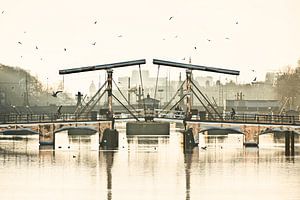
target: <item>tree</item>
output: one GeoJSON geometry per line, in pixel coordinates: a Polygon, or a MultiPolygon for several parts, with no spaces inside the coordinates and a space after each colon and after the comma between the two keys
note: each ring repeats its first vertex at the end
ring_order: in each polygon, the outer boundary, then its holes
{"type": "Polygon", "coordinates": [[[277,94],[278,94],[281,100],[283,100],[288,99],[290,108],[293,107],[294,107],[296,99],[297,96],[300,95],[300,83],[299,85],[300,79],[300,68],[293,69],[291,66],[288,66],[281,75],[278,76],[276,87],[277,94]]]}

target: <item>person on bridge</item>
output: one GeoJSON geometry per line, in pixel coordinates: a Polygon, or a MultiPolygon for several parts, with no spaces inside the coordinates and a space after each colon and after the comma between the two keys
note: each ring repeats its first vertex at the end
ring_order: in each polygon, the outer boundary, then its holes
{"type": "Polygon", "coordinates": [[[236,113],[234,108],[232,108],[232,110],[230,114],[231,114],[231,119],[235,119],[235,115],[236,113]]]}

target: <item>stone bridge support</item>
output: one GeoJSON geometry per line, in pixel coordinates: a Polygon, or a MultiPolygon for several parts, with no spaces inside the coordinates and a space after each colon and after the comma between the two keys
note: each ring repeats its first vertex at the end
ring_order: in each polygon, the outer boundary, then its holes
{"type": "Polygon", "coordinates": [[[191,129],[193,138],[197,138],[201,130],[217,129],[226,131],[230,129],[244,134],[244,144],[247,148],[247,146],[254,146],[258,147],[259,143],[259,136],[263,134],[275,133],[284,133],[285,137],[285,154],[288,156],[294,156],[295,152],[295,134],[299,134],[300,130],[300,126],[282,125],[259,124],[225,123],[218,123],[206,122],[194,121],[190,120],[186,122],[186,129],[185,133],[187,133],[187,130],[191,129]]]}
{"type": "Polygon", "coordinates": [[[98,122],[88,122],[84,123],[80,122],[76,123],[59,123],[41,124],[37,125],[37,130],[39,134],[39,141],[40,145],[49,145],[53,146],[54,149],[55,147],[55,132],[60,129],[62,128],[71,127],[89,127],[95,129],[99,134],[99,142],[102,139],[105,129],[111,129],[112,125],[112,121],[100,121],[98,122]]]}

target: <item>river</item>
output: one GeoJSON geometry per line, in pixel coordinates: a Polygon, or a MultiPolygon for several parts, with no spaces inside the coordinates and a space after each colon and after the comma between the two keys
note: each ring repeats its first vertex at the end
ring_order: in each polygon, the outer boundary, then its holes
{"type": "Polygon", "coordinates": [[[199,137],[199,147],[194,148],[192,152],[184,153],[182,142],[182,134],[176,129],[172,129],[170,136],[154,136],[150,137],[142,136],[127,137],[124,130],[124,125],[119,124],[119,149],[114,151],[98,150],[98,137],[76,136],[68,137],[63,133],[57,137],[56,150],[39,148],[38,136],[32,136],[16,138],[0,138],[0,200],[7,200],[19,199],[24,200],[31,199],[56,200],[99,199],[116,200],[167,199],[178,200],[198,199],[219,200],[254,200],[264,200],[268,199],[277,200],[300,200],[300,158],[299,139],[297,137],[296,156],[287,158],[284,154],[284,142],[282,138],[274,139],[272,135],[265,135],[260,137],[260,148],[243,148],[241,136],[231,135],[227,137],[199,137]]]}

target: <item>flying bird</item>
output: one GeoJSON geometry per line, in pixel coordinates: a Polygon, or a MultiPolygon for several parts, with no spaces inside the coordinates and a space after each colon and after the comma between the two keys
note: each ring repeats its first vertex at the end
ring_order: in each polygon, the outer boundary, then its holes
{"type": "Polygon", "coordinates": [[[185,56],[184,58],[181,59],[184,60],[185,60],[185,56]]]}
{"type": "Polygon", "coordinates": [[[64,48],[64,52],[65,51],[68,49],[64,48]]]}
{"type": "Polygon", "coordinates": [[[95,46],[96,44],[96,43],[95,41],[94,43],[91,44],[95,46]]]}
{"type": "Polygon", "coordinates": [[[4,14],[4,11],[2,11],[2,14],[4,14]]]}
{"type": "Polygon", "coordinates": [[[255,82],[257,78],[256,76],[253,80],[253,82],[255,82]]]}
{"type": "Polygon", "coordinates": [[[196,50],[197,48],[195,45],[194,49],[196,50]]]}
{"type": "Polygon", "coordinates": [[[176,35],[175,38],[178,38],[178,35],[176,35]]]}
{"type": "Polygon", "coordinates": [[[53,91],[52,95],[53,97],[57,97],[57,94],[63,92],[61,91],[60,90],[55,92],[53,91]]]}
{"type": "Polygon", "coordinates": [[[97,24],[97,21],[95,21],[94,24],[97,24]]]}
{"type": "Polygon", "coordinates": [[[206,40],[209,42],[211,42],[211,40],[209,39],[206,40]]]}
{"type": "Polygon", "coordinates": [[[235,24],[238,24],[239,22],[237,20],[235,24]]]}
{"type": "Polygon", "coordinates": [[[201,147],[204,151],[205,150],[207,149],[207,146],[201,147]]]}
{"type": "Polygon", "coordinates": [[[22,44],[21,45],[23,44],[19,41],[18,40],[18,44],[22,44]]]}
{"type": "Polygon", "coordinates": [[[122,35],[118,35],[118,37],[122,37],[122,35]]]}
{"type": "Polygon", "coordinates": [[[231,38],[227,37],[225,39],[229,40],[231,38]]]}
{"type": "Polygon", "coordinates": [[[168,19],[170,20],[174,17],[172,16],[168,19]]]}
{"type": "Polygon", "coordinates": [[[38,49],[37,45],[35,48],[38,50],[38,49]]]}

